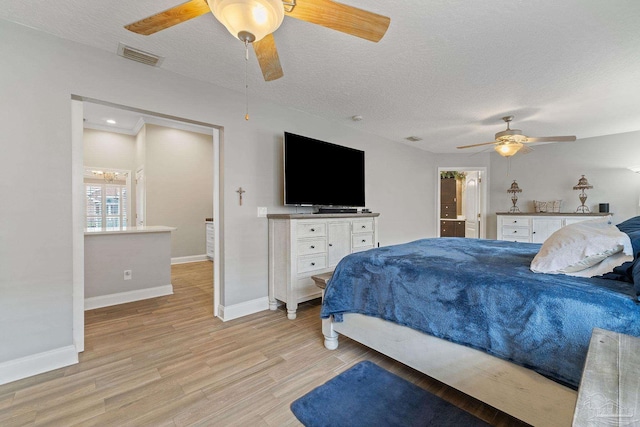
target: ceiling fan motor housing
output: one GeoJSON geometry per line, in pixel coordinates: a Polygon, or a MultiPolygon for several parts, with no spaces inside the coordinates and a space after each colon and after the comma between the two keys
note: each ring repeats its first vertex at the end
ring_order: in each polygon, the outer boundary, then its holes
{"type": "Polygon", "coordinates": [[[495,136],[496,141],[503,142],[517,142],[521,143],[527,141],[527,136],[523,135],[521,130],[517,129],[507,129],[507,130],[496,133],[495,136]]]}

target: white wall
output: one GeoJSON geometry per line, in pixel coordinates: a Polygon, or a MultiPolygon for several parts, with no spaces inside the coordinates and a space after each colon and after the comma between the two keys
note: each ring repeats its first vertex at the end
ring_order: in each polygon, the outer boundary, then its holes
{"type": "Polygon", "coordinates": [[[90,129],[84,129],[84,166],[103,167],[117,169],[130,170],[135,175],[135,160],[136,138],[135,136],[90,129]]]}
{"type": "MultiPolygon", "coordinates": [[[[433,233],[433,198],[432,158],[427,153],[306,114],[256,99],[251,100],[251,121],[244,121],[244,97],[242,93],[220,88],[121,58],[112,53],[97,50],[0,20],[0,57],[6,58],[0,70],[0,88],[3,123],[0,192],[9,203],[3,205],[0,231],[0,371],[5,362],[72,345],[72,261],[71,94],[224,126],[224,225],[225,249],[223,261],[225,274],[221,303],[227,306],[266,297],[267,293],[267,221],[256,216],[256,206],[267,206],[270,211],[294,211],[282,206],[281,161],[282,134],[285,130],[364,149],[367,157],[367,196],[372,210],[380,212],[380,235],[384,244],[398,242],[433,233]],[[243,206],[239,206],[235,190],[241,186],[246,190],[243,206]],[[43,223],[42,205],[48,208],[43,223]]],[[[322,165],[309,164],[310,172],[323,173],[322,165]]]]}
{"type": "Polygon", "coordinates": [[[614,135],[581,139],[574,142],[534,145],[534,151],[525,155],[516,155],[509,160],[496,154],[491,155],[491,215],[488,226],[489,238],[496,238],[496,223],[495,212],[506,212],[512,204],[506,191],[515,179],[523,192],[518,194],[518,206],[521,211],[534,212],[532,200],[540,200],[545,201],[562,199],[562,212],[575,212],[580,203],[578,197],[579,191],[573,189],[583,173],[594,188],[586,191],[588,198],[585,204],[594,212],[598,212],[598,203],[610,203],[610,212],[614,213],[614,223],[618,223],[638,214],[638,205],[640,197],[640,175],[632,172],[627,167],[640,164],[640,131],[614,135]]]}

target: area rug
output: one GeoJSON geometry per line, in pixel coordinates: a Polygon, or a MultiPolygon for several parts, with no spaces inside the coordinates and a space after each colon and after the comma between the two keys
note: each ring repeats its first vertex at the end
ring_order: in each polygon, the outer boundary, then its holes
{"type": "Polygon", "coordinates": [[[306,427],[411,426],[487,426],[490,425],[438,397],[369,361],[359,363],[290,404],[292,412],[306,427]]]}

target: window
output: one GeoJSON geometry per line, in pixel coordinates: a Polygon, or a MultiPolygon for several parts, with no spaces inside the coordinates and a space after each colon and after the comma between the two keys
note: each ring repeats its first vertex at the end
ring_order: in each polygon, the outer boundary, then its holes
{"type": "Polygon", "coordinates": [[[128,197],[126,185],[103,183],[85,183],[86,205],[86,228],[121,227],[127,226],[127,209],[128,197]]]}

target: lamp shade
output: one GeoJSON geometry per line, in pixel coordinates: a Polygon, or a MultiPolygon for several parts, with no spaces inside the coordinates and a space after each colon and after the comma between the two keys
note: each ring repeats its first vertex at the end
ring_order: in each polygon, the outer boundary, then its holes
{"type": "Polygon", "coordinates": [[[508,190],[507,188],[507,193],[518,193],[522,192],[522,189],[520,189],[518,184],[517,183],[515,179],[508,190]]]}
{"type": "Polygon", "coordinates": [[[284,15],[284,9],[282,0],[209,0],[209,5],[213,14],[227,29],[233,36],[243,41],[251,42],[258,41],[277,30],[283,21],[284,15]]]}
{"type": "Polygon", "coordinates": [[[586,179],[584,175],[582,175],[578,182],[579,183],[572,188],[576,190],[592,189],[594,187],[588,182],[587,177],[586,179]]]}
{"type": "Polygon", "coordinates": [[[504,157],[508,157],[512,156],[518,152],[523,146],[523,144],[518,142],[513,142],[509,143],[503,143],[495,145],[494,150],[499,154],[504,157]]]}

